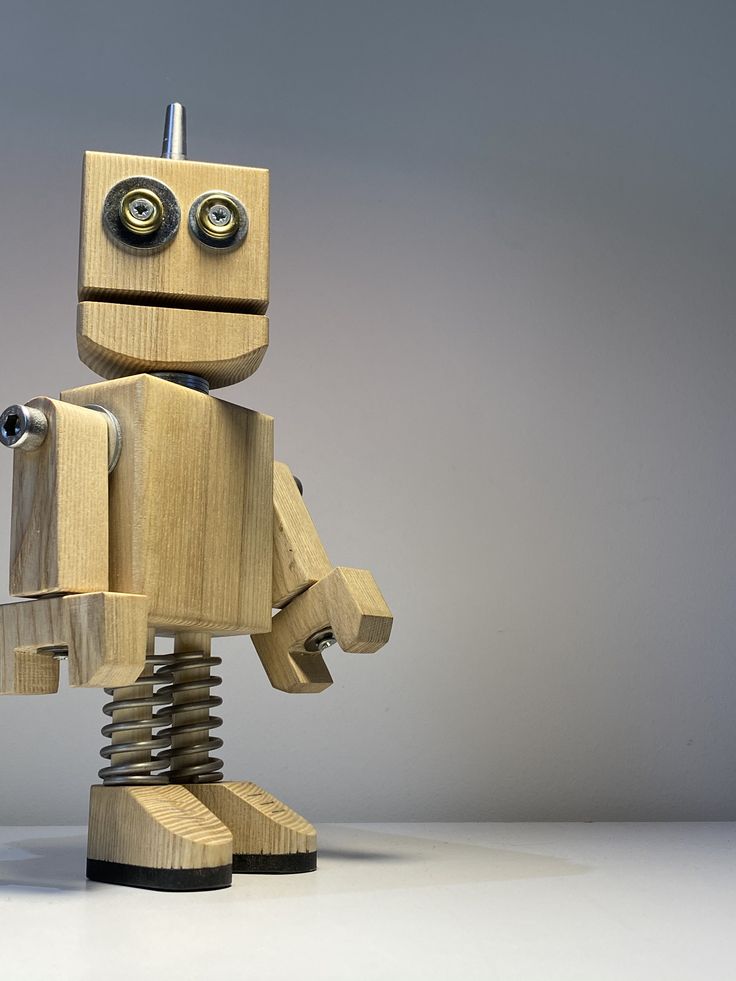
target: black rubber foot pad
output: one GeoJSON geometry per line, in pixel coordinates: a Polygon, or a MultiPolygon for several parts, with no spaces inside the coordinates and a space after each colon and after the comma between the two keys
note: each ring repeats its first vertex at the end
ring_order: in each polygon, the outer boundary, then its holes
{"type": "Polygon", "coordinates": [[[310,872],[315,871],[317,867],[317,851],[282,854],[233,854],[232,873],[271,874],[290,874],[310,872]]]}
{"type": "Polygon", "coordinates": [[[87,859],[86,874],[88,879],[100,882],[163,891],[193,891],[226,888],[232,884],[232,867],[228,865],[210,868],[174,869],[154,868],[108,861],[87,859]]]}

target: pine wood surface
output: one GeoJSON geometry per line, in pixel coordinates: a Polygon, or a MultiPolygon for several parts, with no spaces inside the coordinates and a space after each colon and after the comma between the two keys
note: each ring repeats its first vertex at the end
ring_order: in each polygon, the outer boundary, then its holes
{"type": "Polygon", "coordinates": [[[42,445],[33,451],[17,450],[13,455],[13,487],[10,552],[10,594],[18,596],[39,596],[51,593],[81,593],[108,590],[108,425],[102,413],[39,396],[27,404],[43,412],[48,421],[48,432],[42,445]]]}
{"type": "Polygon", "coordinates": [[[223,634],[268,630],[270,624],[273,533],[273,418],[145,374],[62,392],[63,401],[79,404],[94,403],[104,405],[118,417],[123,433],[121,458],[110,479],[110,589],[147,595],[150,603],[149,622],[163,632],[187,629],[223,634]]]}
{"type": "Polygon", "coordinates": [[[101,592],[39,599],[0,606],[0,694],[32,694],[51,693],[58,690],[58,663],[41,649],[67,649],[69,684],[73,687],[110,687],[133,684],[143,669],[147,644],[147,601],[145,596],[101,592]]]}
{"type": "Polygon", "coordinates": [[[156,786],[93,786],[91,790],[87,857],[94,860],[165,869],[214,868],[230,864],[232,857],[232,836],[227,827],[184,787],[173,785],[156,786]]]}
{"type": "Polygon", "coordinates": [[[6,616],[2,611],[4,607],[0,609],[0,636],[2,640],[2,651],[0,651],[0,694],[27,695],[52,694],[58,692],[60,675],[59,662],[49,653],[40,653],[35,646],[16,646],[12,639],[8,643],[7,636],[13,632],[13,625],[6,626],[6,616]]]}
{"type": "Polygon", "coordinates": [[[283,608],[296,596],[330,572],[332,567],[291,471],[285,463],[274,462],[274,534],[273,557],[273,588],[272,607],[283,608]]]}
{"type": "Polygon", "coordinates": [[[277,855],[316,851],[316,831],[310,823],[286,805],[252,782],[236,782],[226,781],[220,783],[187,785],[187,789],[193,794],[229,828],[233,836],[233,853],[247,855],[277,855]]]}
{"type": "Polygon", "coordinates": [[[205,377],[213,389],[234,384],[251,375],[261,364],[269,343],[268,317],[249,314],[178,309],[170,307],[152,307],[127,304],[87,301],[78,304],[77,345],[80,359],[97,374],[108,379],[147,372],[168,371],[185,371],[205,377]]]}
{"type": "Polygon", "coordinates": [[[272,619],[271,632],[253,636],[252,640],[271,683],[277,689],[295,693],[322,691],[333,682],[321,654],[306,652],[304,644],[316,632],[331,627],[337,642],[343,651],[355,653],[375,653],[389,640],[392,623],[392,615],[371,573],[366,570],[337,567],[325,577],[296,598],[272,619]]]}
{"type": "Polygon", "coordinates": [[[79,275],[79,298],[83,300],[105,300],[181,306],[191,308],[264,313],[268,303],[269,275],[269,175],[267,170],[210,163],[88,151],[84,159],[79,275]],[[164,182],[176,196],[181,212],[181,225],[173,241],[159,253],[128,252],[108,236],[101,220],[104,199],[109,189],[119,181],[132,176],[148,176],[164,182]],[[187,225],[190,206],[200,194],[217,190],[227,192],[241,200],[248,214],[249,230],[242,246],[230,252],[203,248],[190,233],[187,225]]]}

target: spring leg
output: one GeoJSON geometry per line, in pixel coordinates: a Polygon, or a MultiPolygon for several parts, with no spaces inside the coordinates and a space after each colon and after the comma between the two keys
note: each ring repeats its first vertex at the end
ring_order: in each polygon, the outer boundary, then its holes
{"type": "Polygon", "coordinates": [[[163,655],[154,654],[154,630],[150,634],[144,671],[134,685],[110,690],[112,698],[103,709],[112,720],[102,730],[111,742],[100,753],[110,764],[99,772],[104,784],[91,787],[87,855],[87,876],[92,880],[160,890],[200,890],[226,887],[231,883],[233,838],[229,828],[184,786],[170,785],[168,769],[174,760],[183,775],[187,765],[206,779],[218,779],[219,760],[210,760],[207,750],[220,741],[202,738],[202,730],[218,722],[209,718],[207,694],[215,679],[201,677],[204,668],[208,676],[210,659],[205,654],[185,651],[163,655]],[[173,727],[172,699],[176,696],[178,701],[191,701],[198,735],[193,741],[194,723],[184,715],[176,727],[177,757],[171,747],[173,727]],[[193,702],[193,681],[203,701],[206,719],[199,717],[202,707],[193,702]],[[196,678],[188,678],[186,668],[196,668],[196,678]]]}
{"type": "Polygon", "coordinates": [[[168,783],[167,769],[169,740],[165,730],[153,733],[171,722],[170,697],[164,690],[154,691],[155,686],[173,679],[167,668],[173,655],[156,655],[153,651],[153,636],[151,636],[144,670],[135,685],[105,690],[113,699],[103,706],[103,711],[112,721],[104,726],[101,733],[112,741],[99,752],[110,764],[98,771],[104,785],[147,785],[168,783]]]}
{"type": "Polygon", "coordinates": [[[169,782],[184,784],[211,783],[222,780],[222,760],[209,754],[223,746],[222,740],[209,734],[211,730],[222,725],[222,720],[210,714],[210,710],[222,703],[222,699],[210,693],[210,689],[221,684],[221,679],[211,674],[212,667],[221,663],[221,659],[211,655],[211,639],[209,635],[198,633],[181,633],[176,636],[173,660],[169,669],[173,676],[173,683],[165,692],[170,692],[172,723],[167,733],[171,740],[169,782]]]}

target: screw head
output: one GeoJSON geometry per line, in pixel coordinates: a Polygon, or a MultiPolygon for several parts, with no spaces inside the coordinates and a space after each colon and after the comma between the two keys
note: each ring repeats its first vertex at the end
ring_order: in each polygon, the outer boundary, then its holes
{"type": "Polygon", "coordinates": [[[214,251],[231,252],[242,245],[248,233],[249,221],[247,212],[242,202],[232,194],[227,191],[212,189],[198,196],[191,204],[188,221],[190,234],[203,246],[214,251]]]}
{"type": "Polygon", "coordinates": [[[145,198],[137,197],[128,204],[128,210],[132,218],[142,221],[148,221],[154,213],[155,207],[151,201],[145,198]]]}
{"type": "Polygon", "coordinates": [[[125,194],[121,199],[119,209],[120,220],[127,229],[137,235],[151,235],[163,224],[164,210],[161,200],[155,192],[145,188],[134,188],[125,194]]]}
{"type": "Polygon", "coordinates": [[[0,414],[0,444],[15,450],[34,450],[44,442],[48,429],[48,421],[44,413],[38,409],[16,404],[8,407],[0,414]]]}
{"type": "Polygon", "coordinates": [[[2,444],[8,447],[12,447],[20,440],[26,429],[26,420],[24,415],[22,406],[12,405],[5,409],[0,416],[0,440],[2,444]]]}
{"type": "Polygon", "coordinates": [[[304,643],[304,649],[309,653],[322,653],[337,642],[330,627],[327,627],[311,635],[304,643]]]}
{"type": "Polygon", "coordinates": [[[232,221],[232,212],[226,205],[219,203],[209,208],[207,217],[210,222],[220,227],[225,226],[232,221]]]}
{"type": "Polygon", "coordinates": [[[201,232],[208,238],[216,240],[232,239],[237,234],[240,223],[238,211],[234,204],[223,194],[211,194],[205,196],[201,201],[196,211],[195,220],[201,232]]]}

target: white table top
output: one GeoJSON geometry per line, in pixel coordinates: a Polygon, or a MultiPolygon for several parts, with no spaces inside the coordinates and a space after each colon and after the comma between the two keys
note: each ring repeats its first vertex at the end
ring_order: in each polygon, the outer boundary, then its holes
{"type": "Polygon", "coordinates": [[[317,873],[291,876],[237,876],[231,889],[202,893],[159,893],[86,882],[84,828],[0,828],[0,975],[4,980],[119,981],[230,979],[356,979],[360,981],[540,979],[544,981],[699,981],[735,977],[736,963],[732,938],[736,913],[736,824],[389,824],[320,826],[320,865],[317,873]]]}

